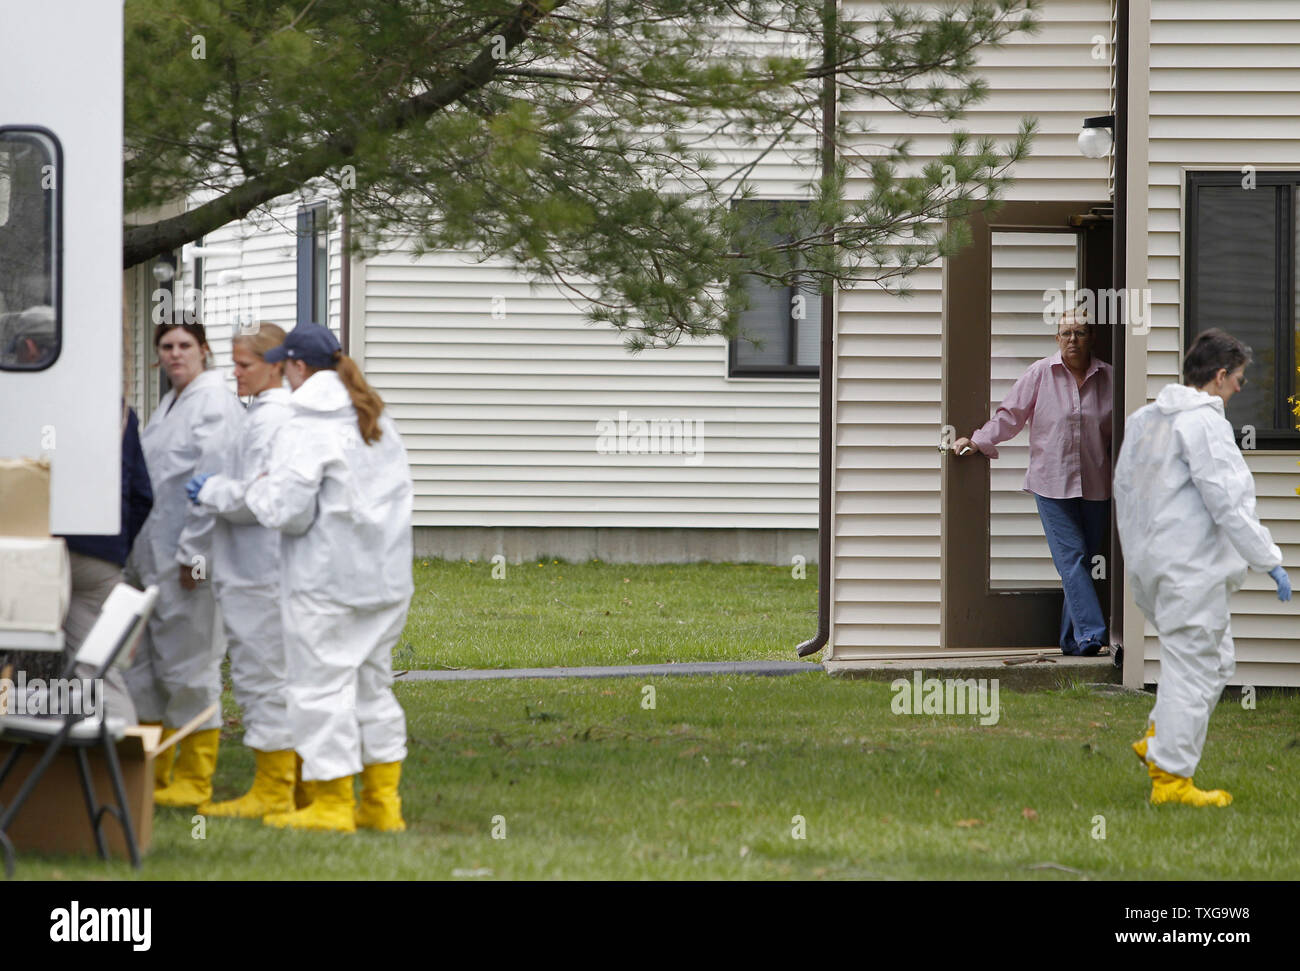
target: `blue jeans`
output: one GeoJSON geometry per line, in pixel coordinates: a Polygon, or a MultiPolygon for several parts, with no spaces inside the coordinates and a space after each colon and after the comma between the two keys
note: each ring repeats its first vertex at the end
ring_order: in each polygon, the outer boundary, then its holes
{"type": "Polygon", "coordinates": [[[1059,640],[1063,653],[1095,655],[1107,641],[1106,623],[1092,580],[1092,560],[1101,549],[1103,533],[1109,523],[1109,500],[1092,501],[1079,498],[1053,499],[1034,495],[1054,563],[1062,582],[1064,597],[1059,640]]]}

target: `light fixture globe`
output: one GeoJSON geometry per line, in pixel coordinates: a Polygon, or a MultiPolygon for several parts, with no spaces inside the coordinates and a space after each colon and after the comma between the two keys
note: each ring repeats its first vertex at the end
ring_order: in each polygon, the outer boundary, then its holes
{"type": "Polygon", "coordinates": [[[1104,156],[1111,150],[1114,140],[1110,129],[1102,127],[1091,127],[1082,129],[1078,137],[1078,144],[1081,154],[1089,158],[1100,158],[1104,156]]]}
{"type": "Polygon", "coordinates": [[[1114,142],[1114,130],[1116,119],[1114,114],[1084,117],[1081,131],[1078,137],[1078,144],[1081,154],[1090,158],[1102,158],[1112,149],[1114,142]]]}

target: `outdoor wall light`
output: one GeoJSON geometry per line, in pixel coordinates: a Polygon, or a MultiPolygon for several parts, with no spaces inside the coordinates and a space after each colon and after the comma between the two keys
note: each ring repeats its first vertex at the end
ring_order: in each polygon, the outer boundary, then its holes
{"type": "Polygon", "coordinates": [[[176,264],[174,254],[164,254],[157,259],[152,268],[152,274],[159,283],[165,284],[171,282],[176,276],[176,264]]]}
{"type": "Polygon", "coordinates": [[[1085,118],[1078,138],[1079,151],[1085,156],[1091,158],[1101,158],[1111,150],[1114,141],[1113,132],[1116,117],[1112,114],[1085,118]]]}

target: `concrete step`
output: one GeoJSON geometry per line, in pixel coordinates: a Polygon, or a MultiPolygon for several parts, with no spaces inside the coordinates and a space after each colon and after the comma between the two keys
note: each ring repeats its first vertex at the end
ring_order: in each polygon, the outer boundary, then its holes
{"type": "Polygon", "coordinates": [[[1111,656],[1081,657],[1062,655],[1058,649],[1053,653],[1045,651],[1037,655],[1013,654],[983,657],[924,658],[828,661],[825,666],[829,674],[837,677],[867,679],[892,682],[899,678],[912,679],[914,671],[921,670],[921,678],[997,678],[1001,687],[1025,690],[1060,689],[1076,682],[1095,684],[1121,684],[1123,671],[1115,667],[1111,656]]]}

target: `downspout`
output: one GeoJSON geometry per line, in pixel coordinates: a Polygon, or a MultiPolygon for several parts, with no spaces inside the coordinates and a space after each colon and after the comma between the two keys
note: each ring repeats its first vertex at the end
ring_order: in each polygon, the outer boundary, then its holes
{"type": "MultiPolygon", "coordinates": [[[[1113,165],[1114,175],[1112,266],[1112,288],[1124,295],[1124,314],[1119,325],[1112,321],[1112,415],[1119,419],[1112,419],[1112,469],[1117,462],[1123,438],[1125,412],[1126,366],[1125,354],[1129,314],[1127,284],[1128,119],[1129,53],[1129,0],[1116,0],[1114,143],[1113,165]]],[[[1123,669],[1123,641],[1126,574],[1118,534],[1116,517],[1112,513],[1110,574],[1111,580],[1110,628],[1113,666],[1123,669]]]]}
{"type": "MultiPolygon", "coordinates": [[[[832,547],[831,539],[833,410],[834,334],[836,288],[833,281],[828,280],[823,283],[821,306],[821,331],[819,377],[819,501],[818,524],[818,628],[814,637],[798,645],[797,654],[801,659],[820,651],[829,641],[830,586],[832,547]]],[[[836,56],[837,0],[825,0],[823,11],[823,57],[822,120],[823,134],[821,151],[823,177],[831,177],[835,172],[836,148],[834,133],[836,117],[836,76],[833,68],[836,56]]]]}

